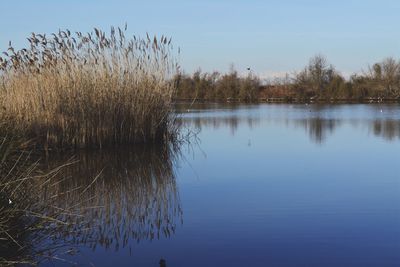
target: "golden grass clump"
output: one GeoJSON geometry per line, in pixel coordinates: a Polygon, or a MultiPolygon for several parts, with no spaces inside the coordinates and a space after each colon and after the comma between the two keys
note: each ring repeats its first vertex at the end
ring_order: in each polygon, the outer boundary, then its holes
{"type": "Polygon", "coordinates": [[[174,84],[170,82],[178,67],[171,40],[163,36],[159,39],[151,37],[126,39],[126,25],[124,29],[111,27],[109,35],[95,27],[94,32],[84,34],[80,32],[72,33],[68,30],[60,31],[49,36],[33,33],[28,39],[30,46],[17,51],[11,45],[4,54],[6,58],[0,58],[0,90],[1,120],[10,124],[25,137],[34,138],[45,147],[99,147],[110,145],[130,143],[163,142],[176,136],[177,130],[174,123],[171,102],[174,91],[174,84]]]}

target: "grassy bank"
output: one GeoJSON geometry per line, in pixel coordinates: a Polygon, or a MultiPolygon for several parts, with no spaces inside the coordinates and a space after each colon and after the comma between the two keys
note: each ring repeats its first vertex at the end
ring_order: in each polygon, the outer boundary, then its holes
{"type": "Polygon", "coordinates": [[[175,58],[171,41],[163,36],[159,39],[147,37],[143,39],[135,37],[129,39],[125,35],[126,30],[112,28],[108,34],[95,28],[93,33],[71,32],[67,30],[49,35],[33,34],[28,38],[29,47],[16,51],[11,45],[0,60],[0,97],[1,121],[25,138],[33,139],[45,148],[94,147],[130,143],[145,143],[164,142],[175,137],[176,133],[171,106],[171,101],[175,85],[170,81],[178,67],[175,58]]]}

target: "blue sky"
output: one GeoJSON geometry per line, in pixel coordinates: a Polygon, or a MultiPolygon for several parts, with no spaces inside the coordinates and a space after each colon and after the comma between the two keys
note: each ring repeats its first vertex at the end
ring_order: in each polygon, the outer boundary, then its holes
{"type": "Polygon", "coordinates": [[[346,75],[353,72],[358,72],[377,61],[389,56],[400,57],[400,1],[388,0],[349,0],[343,1],[291,0],[253,1],[225,0],[179,1],[175,0],[163,1],[108,1],[96,0],[80,1],[76,0],[62,1],[39,0],[33,1],[12,0],[2,2],[0,10],[0,50],[5,50],[10,39],[18,48],[26,44],[26,37],[32,32],[50,33],[62,28],[68,28],[72,30],[88,31],[95,27],[107,29],[112,25],[121,26],[128,22],[128,33],[142,35],[146,32],[171,36],[175,45],[181,48],[181,65],[186,72],[192,72],[199,68],[205,71],[227,71],[232,62],[239,71],[244,71],[248,66],[263,77],[301,69],[314,54],[320,53],[326,55],[329,61],[346,75]]]}

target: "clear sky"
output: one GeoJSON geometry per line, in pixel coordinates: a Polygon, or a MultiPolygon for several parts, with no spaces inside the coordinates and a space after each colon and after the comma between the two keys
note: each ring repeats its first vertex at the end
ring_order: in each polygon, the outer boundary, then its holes
{"type": "Polygon", "coordinates": [[[400,58],[400,0],[341,0],[333,1],[311,0],[273,0],[269,1],[210,0],[192,1],[188,0],[130,1],[77,0],[59,1],[41,0],[29,1],[13,0],[0,3],[0,50],[4,52],[10,39],[18,48],[27,44],[26,37],[33,31],[39,33],[50,33],[66,27],[72,30],[89,31],[93,26],[108,30],[111,25],[122,26],[128,22],[128,33],[141,35],[146,32],[171,36],[175,45],[181,47],[181,65],[186,72],[192,72],[199,68],[205,71],[227,71],[232,62],[240,72],[249,67],[262,76],[268,76],[301,69],[314,54],[320,53],[326,55],[331,63],[345,75],[365,69],[368,65],[389,56],[400,58]]]}

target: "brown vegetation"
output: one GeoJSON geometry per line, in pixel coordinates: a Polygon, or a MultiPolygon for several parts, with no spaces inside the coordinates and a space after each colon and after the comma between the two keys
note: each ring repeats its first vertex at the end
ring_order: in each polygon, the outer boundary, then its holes
{"type": "Polygon", "coordinates": [[[260,78],[250,74],[246,77],[240,77],[237,71],[232,69],[230,73],[222,74],[215,72],[210,74],[197,71],[191,76],[183,74],[179,74],[175,76],[175,80],[177,87],[177,92],[175,96],[176,99],[197,100],[228,100],[230,99],[235,100],[239,99],[243,101],[253,101],[257,99],[260,86],[260,78]]]}
{"type": "Polygon", "coordinates": [[[0,58],[0,95],[1,121],[6,122],[25,137],[36,138],[38,143],[51,147],[84,147],[93,146],[100,147],[113,144],[147,142],[162,142],[173,137],[175,133],[171,105],[171,101],[174,90],[174,84],[170,82],[177,68],[171,41],[163,36],[159,39],[148,37],[144,39],[134,37],[130,40],[125,37],[124,30],[112,28],[109,34],[97,29],[92,33],[84,34],[80,32],[72,33],[68,30],[58,32],[49,36],[33,33],[29,39],[29,47],[17,51],[10,45],[7,52],[4,52],[5,58],[0,58]]]}
{"type": "Polygon", "coordinates": [[[224,101],[228,100],[249,102],[254,101],[280,101],[291,102],[314,101],[380,101],[389,100],[396,101],[400,100],[400,63],[392,58],[386,59],[369,67],[367,71],[360,75],[353,75],[349,79],[345,79],[332,65],[330,65],[324,56],[318,55],[310,59],[308,65],[301,71],[282,79],[276,79],[262,83],[259,78],[254,75],[250,74],[246,77],[239,76],[237,72],[233,70],[229,73],[223,75],[217,72],[210,74],[197,71],[192,76],[181,74],[175,77],[178,87],[177,100],[211,100],[224,101]]]}

